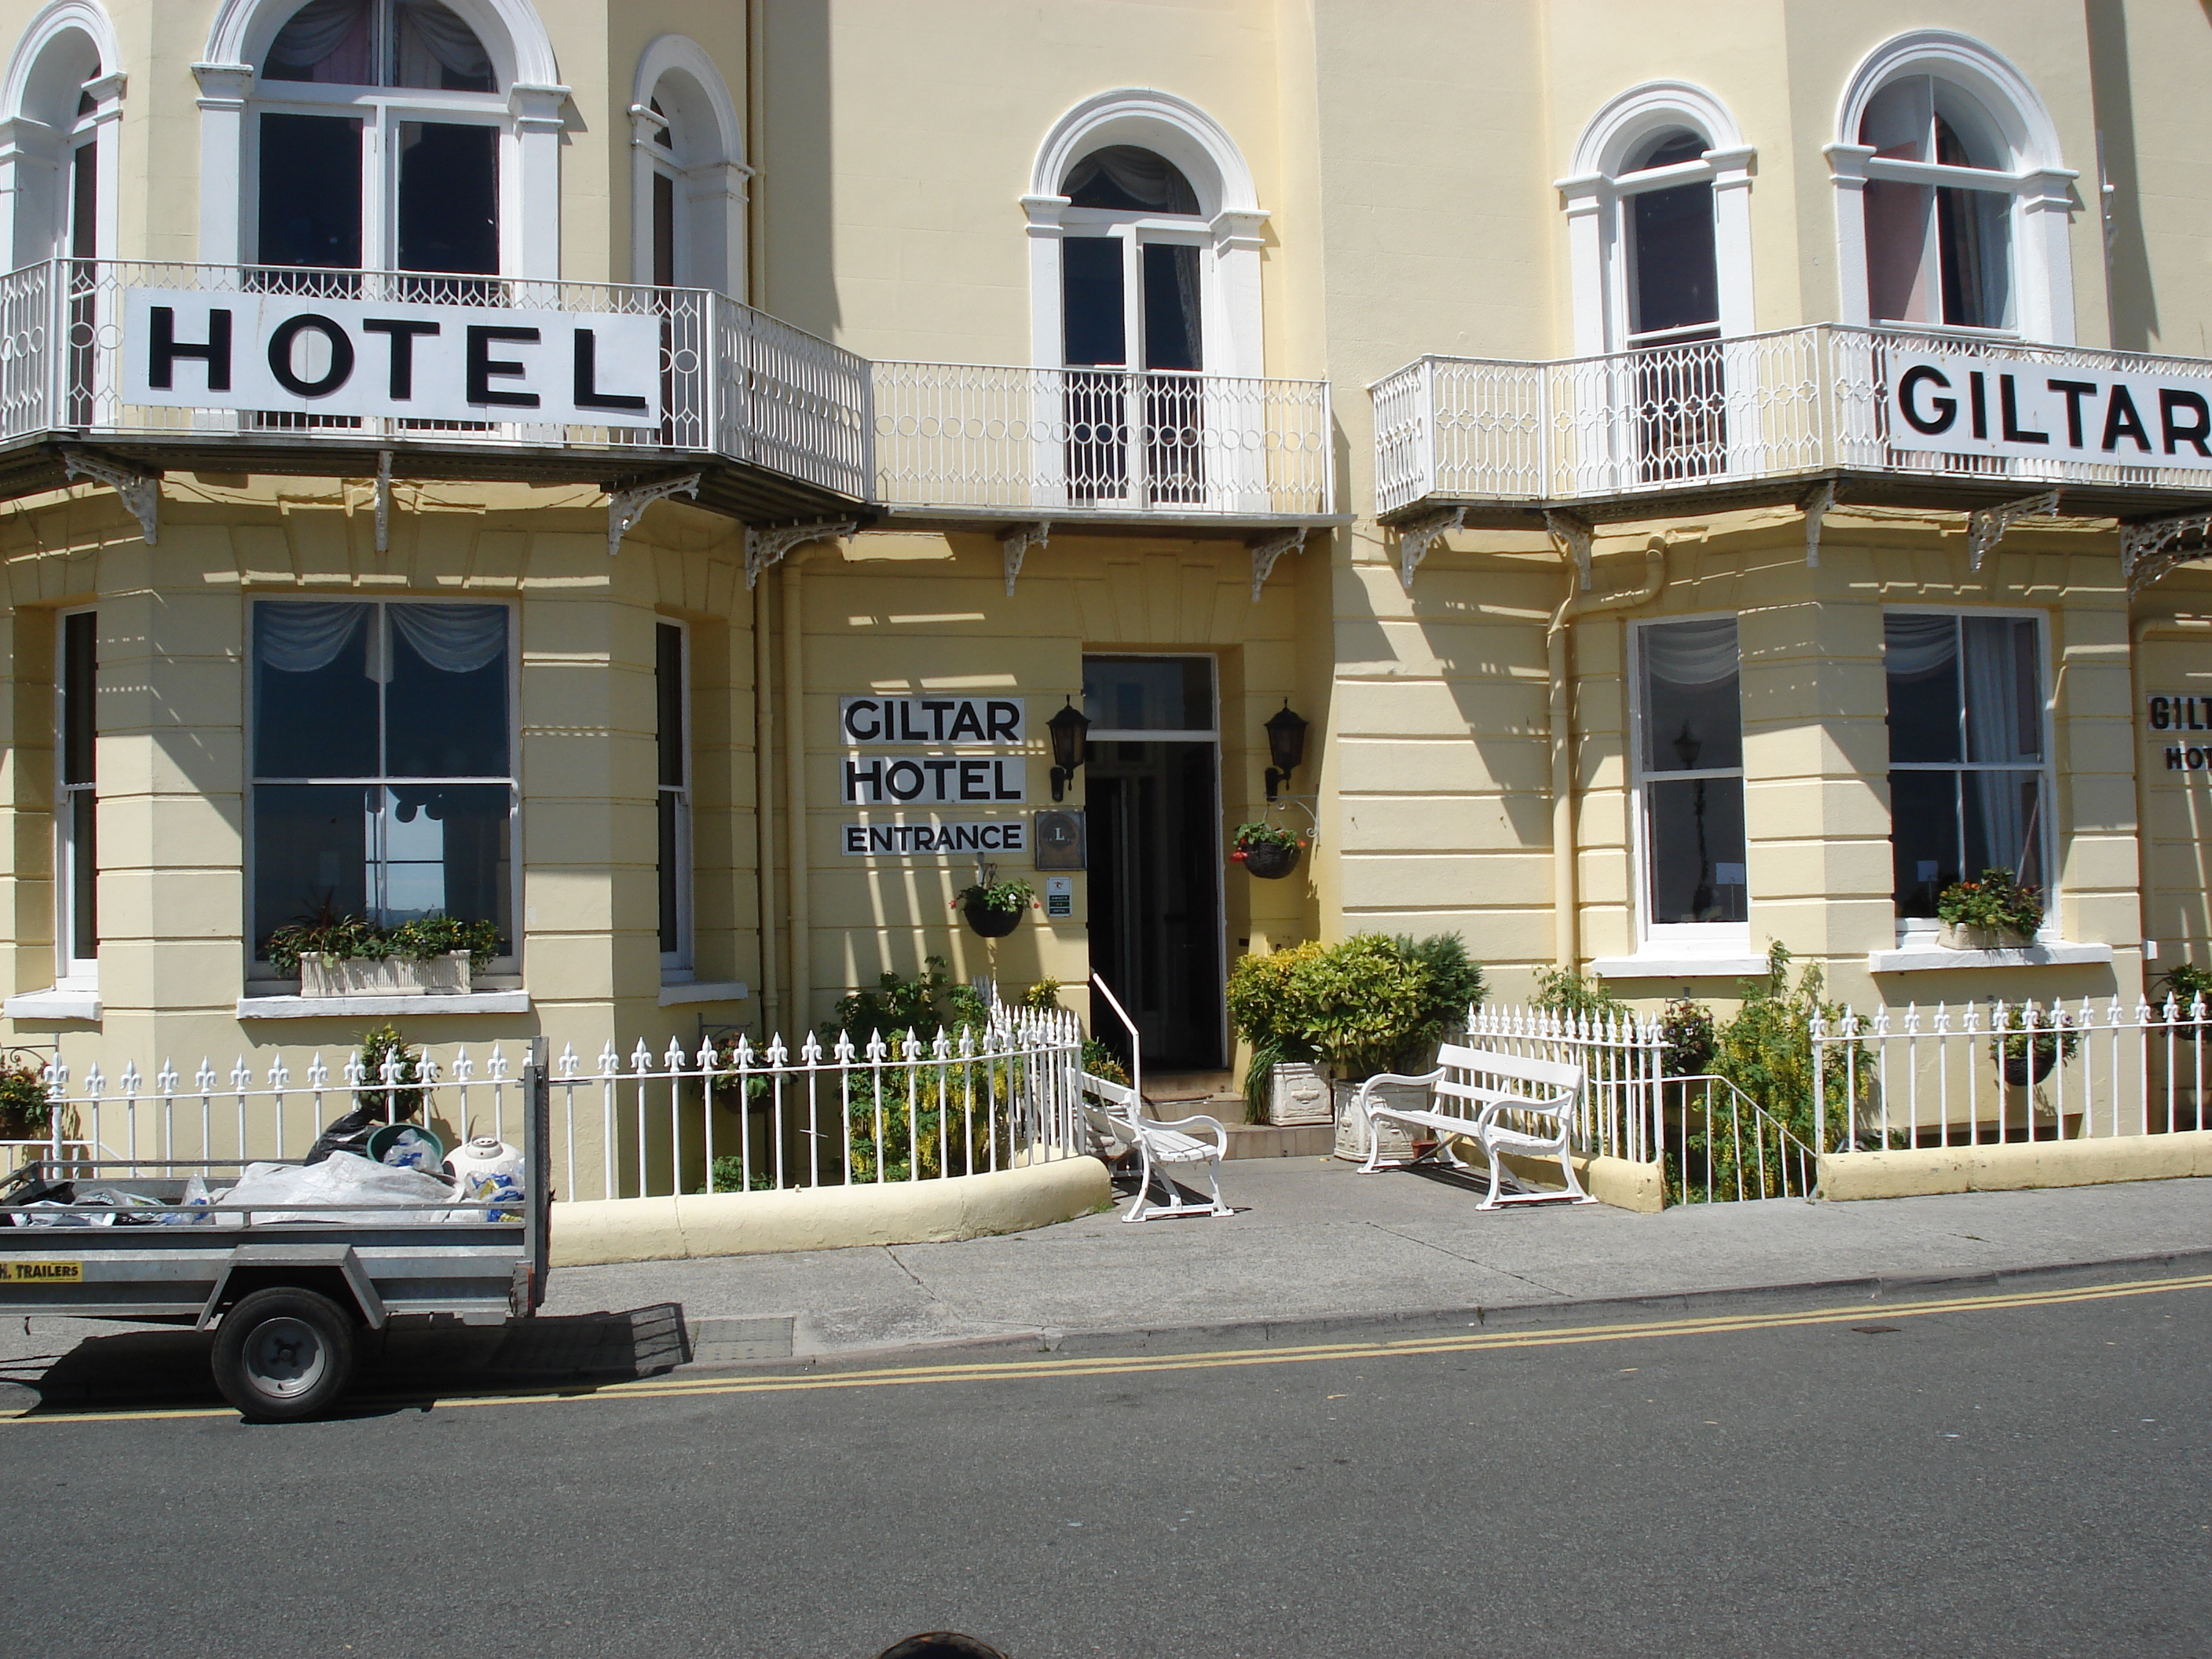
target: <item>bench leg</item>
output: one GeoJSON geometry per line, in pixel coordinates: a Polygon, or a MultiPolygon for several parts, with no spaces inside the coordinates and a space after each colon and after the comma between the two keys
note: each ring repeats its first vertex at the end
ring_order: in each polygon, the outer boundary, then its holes
{"type": "Polygon", "coordinates": [[[1559,1153],[1566,1191],[1572,1195],[1572,1201],[1580,1204],[1594,1203],[1597,1201],[1583,1189],[1572,1166],[1571,1151],[1564,1145],[1559,1153]]]}
{"type": "Polygon", "coordinates": [[[1149,1153],[1140,1140],[1138,1148],[1139,1155],[1139,1184],[1129,1211],[1121,1218],[1123,1222],[1137,1222],[1143,1218],[1151,1192],[1153,1173],[1149,1153]]]}
{"type": "Polygon", "coordinates": [[[1212,1159],[1206,1164],[1212,1203],[1212,1215],[1217,1218],[1233,1215],[1233,1210],[1223,1201],[1218,1188],[1219,1159],[1212,1159]]]}

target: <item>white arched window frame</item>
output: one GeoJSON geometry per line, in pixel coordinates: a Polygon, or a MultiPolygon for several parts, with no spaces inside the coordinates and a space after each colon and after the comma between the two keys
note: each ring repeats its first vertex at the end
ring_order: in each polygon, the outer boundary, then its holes
{"type": "MultiPolygon", "coordinates": [[[[252,118],[271,106],[317,113],[373,105],[388,121],[403,110],[432,119],[483,119],[498,127],[501,275],[553,279],[560,274],[559,149],[568,88],[560,83],[550,40],[530,0],[443,0],[474,31],[489,55],[497,94],[385,88],[365,93],[294,82],[258,83],[258,67],[302,0],[222,0],[209,37],[206,58],[192,66],[200,87],[201,137],[200,260],[213,264],[240,264],[251,260],[257,178],[252,118]]],[[[392,214],[380,188],[366,199],[378,207],[364,210],[363,263],[374,268],[386,252],[392,214]]]]}
{"type": "Polygon", "coordinates": [[[2064,167],[2055,122],[2031,83],[2011,63],[1979,41],[1946,31],[1922,29],[1898,36],[1871,52],[1850,77],[1839,106],[1837,141],[1825,147],[1836,189],[1839,320],[1862,325],[1874,323],[1868,267],[1867,185],[1870,179],[2000,192],[2008,196],[2015,325],[1996,332],[2063,345],[2076,337],[2069,240],[2076,171],[2064,167]],[[1970,96],[1995,126],[2008,166],[1966,168],[1882,157],[1858,140],[1868,106],[1885,87],[1911,75],[1949,82],[1970,96]]]}
{"type": "Polygon", "coordinates": [[[746,183],[752,173],[743,159],[743,123],[726,82],[706,49],[684,36],[668,34],[654,40],[641,56],[630,107],[633,177],[632,280],[641,284],[657,283],[663,210],[672,258],[671,285],[704,288],[743,300],[746,285],[746,183]]]}
{"type": "Polygon", "coordinates": [[[112,258],[116,251],[120,123],[125,82],[112,23],[96,0],[57,0],[40,12],[20,38],[0,88],[0,196],[6,206],[11,268],[62,255],[112,258]]]}
{"type": "Polygon", "coordinates": [[[1718,329],[1723,337],[1747,334],[1754,329],[1748,196],[1756,151],[1746,143],[1727,108],[1706,90],[1686,82],[1654,81],[1630,89],[1610,100],[1589,124],[1576,148],[1571,174],[1557,181],[1567,217],[1576,356],[1588,356],[1621,349],[1628,343],[1629,307],[1624,204],[1638,193],[1703,183],[1713,186],[1718,329]],[[1655,138],[1682,130],[1693,133],[1707,146],[1700,159],[1661,168],[1632,170],[1655,138]]]}
{"type": "Polygon", "coordinates": [[[1268,214],[1258,205],[1250,170],[1227,132],[1197,106],[1171,94],[1151,89],[1123,89],[1096,95],[1074,107],[1057,121],[1037,155],[1029,192],[1022,198],[1030,240],[1033,365],[1055,368],[1063,363],[1062,241],[1068,234],[1125,229],[1141,239],[1182,240],[1193,234],[1189,221],[1073,209],[1060,189],[1072,167],[1085,156],[1110,146],[1130,145],[1158,154],[1184,173],[1199,200],[1203,366],[1209,374],[1257,377],[1264,374],[1261,295],[1261,232],[1268,214]]]}

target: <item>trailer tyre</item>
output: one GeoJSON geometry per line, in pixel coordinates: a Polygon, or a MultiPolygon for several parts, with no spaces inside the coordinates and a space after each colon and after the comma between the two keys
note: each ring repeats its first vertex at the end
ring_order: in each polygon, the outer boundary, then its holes
{"type": "Polygon", "coordinates": [[[222,1394],[249,1420],[265,1422],[296,1421],[327,1410],[349,1385],[354,1367],[356,1342],[352,1319],[329,1297],[302,1289],[278,1285],[246,1295],[225,1314],[216,1332],[211,1360],[214,1379],[222,1394]]]}

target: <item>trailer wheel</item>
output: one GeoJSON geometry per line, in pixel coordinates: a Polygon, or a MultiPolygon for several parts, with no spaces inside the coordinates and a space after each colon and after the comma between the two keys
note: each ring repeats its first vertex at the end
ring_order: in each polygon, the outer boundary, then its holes
{"type": "Polygon", "coordinates": [[[325,1410],[348,1387],[354,1366],[356,1342],[352,1320],[336,1303],[315,1292],[286,1285],[258,1290],[241,1299],[222,1316],[210,1356],[214,1379],[222,1394],[250,1421],[296,1421],[325,1410]]]}

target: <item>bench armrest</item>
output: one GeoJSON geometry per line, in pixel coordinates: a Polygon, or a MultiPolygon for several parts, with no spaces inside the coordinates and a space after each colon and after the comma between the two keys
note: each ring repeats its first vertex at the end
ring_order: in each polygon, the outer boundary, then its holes
{"type": "Polygon", "coordinates": [[[1361,1084],[1355,1103],[1364,1110],[1370,1091],[1378,1084],[1403,1084],[1419,1085],[1432,1085],[1444,1079],[1445,1070],[1440,1067],[1429,1073],[1417,1076],[1402,1074],[1382,1073],[1370,1078],[1361,1084]]]}
{"type": "Polygon", "coordinates": [[[1509,1096],[1497,1097],[1486,1104],[1474,1121],[1477,1132],[1489,1127],[1502,1111],[1519,1111],[1549,1116],[1559,1121],[1563,1127],[1571,1127],[1569,1120],[1576,1103],[1576,1096],[1570,1094],[1543,1100],[1509,1096]]]}

